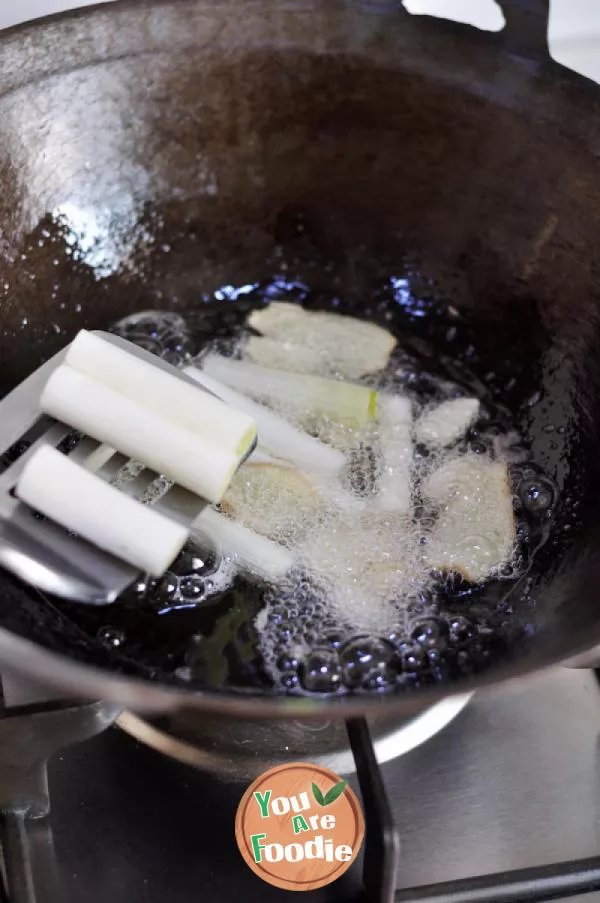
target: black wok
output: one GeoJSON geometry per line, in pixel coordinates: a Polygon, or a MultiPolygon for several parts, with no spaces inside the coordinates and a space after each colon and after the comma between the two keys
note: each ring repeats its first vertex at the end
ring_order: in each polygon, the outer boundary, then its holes
{"type": "MultiPolygon", "coordinates": [[[[182,706],[243,715],[347,715],[389,705],[409,714],[443,694],[519,675],[564,660],[600,642],[600,452],[600,93],[597,87],[551,61],[546,42],[548,2],[503,0],[507,26],[499,35],[405,13],[398,3],[174,0],[157,0],[89,9],[9,31],[0,38],[0,379],[4,392],[66,343],[80,327],[105,328],[127,313],[150,308],[182,310],[225,285],[251,284],[273,275],[275,248],[290,277],[340,294],[350,310],[376,315],[373,298],[390,276],[403,277],[430,312],[448,300],[478,343],[470,366],[483,382],[489,373],[532,442],[532,458],[549,473],[559,490],[550,537],[528,576],[532,630],[516,639],[493,666],[474,678],[414,692],[321,699],[195,688],[168,681],[131,652],[127,660],[86,634],[63,609],[0,574],[0,662],[79,695],[111,698],[134,708],[171,709],[182,706]]],[[[418,313],[409,306],[398,313],[418,332],[418,313]]],[[[223,311],[236,306],[219,292],[223,311]]]]}

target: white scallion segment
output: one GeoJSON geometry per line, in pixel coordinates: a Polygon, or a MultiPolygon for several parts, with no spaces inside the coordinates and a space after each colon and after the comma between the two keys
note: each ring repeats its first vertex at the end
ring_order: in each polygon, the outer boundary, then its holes
{"type": "Polygon", "coordinates": [[[375,510],[408,514],[411,509],[412,441],[412,407],[409,399],[398,396],[379,396],[379,428],[382,463],[377,496],[372,502],[375,510]]]}
{"type": "Polygon", "coordinates": [[[264,337],[287,345],[288,366],[285,366],[285,355],[278,353],[275,345],[259,344],[255,342],[248,347],[248,354],[252,359],[270,366],[309,373],[338,373],[349,378],[357,378],[365,374],[377,372],[385,367],[396,344],[395,338],[385,329],[373,323],[343,315],[317,311],[308,311],[296,304],[273,302],[267,306],[250,314],[247,323],[264,337]]]}
{"type": "Polygon", "coordinates": [[[131,400],[65,365],[61,365],[50,377],[42,394],[40,404],[42,411],[93,438],[113,448],[213,503],[218,503],[228,488],[240,462],[240,457],[187,430],[168,422],[162,417],[131,400]]]}
{"type": "Polygon", "coordinates": [[[300,414],[324,415],[339,422],[361,426],[373,419],[376,408],[377,391],[351,383],[303,374],[291,373],[262,367],[245,361],[235,360],[212,354],[203,360],[203,369],[208,376],[221,382],[235,390],[275,405],[293,406],[300,414]]]}
{"type": "Polygon", "coordinates": [[[475,398],[459,398],[444,402],[430,411],[424,413],[417,421],[415,427],[415,437],[417,441],[427,445],[442,447],[447,446],[461,438],[476,418],[479,412],[480,402],[475,398]]]}
{"type": "Polygon", "coordinates": [[[163,574],[180,552],[189,535],[186,528],[136,501],[105,482],[50,446],[44,446],[34,453],[25,466],[16,488],[16,494],[25,503],[65,528],[72,531],[101,549],[156,577],[163,574]]]}
{"type": "Polygon", "coordinates": [[[101,444],[83,460],[83,467],[91,473],[96,473],[103,468],[116,453],[116,449],[106,445],[101,444]]]}
{"type": "Polygon", "coordinates": [[[219,552],[226,558],[232,558],[237,567],[249,576],[268,581],[279,581],[292,569],[295,559],[293,554],[279,545],[253,532],[242,525],[210,508],[205,508],[192,524],[191,533],[200,545],[207,546],[219,552]]]}
{"type": "Polygon", "coordinates": [[[340,472],[345,464],[345,457],[341,452],[331,448],[293,426],[269,409],[239,393],[195,367],[189,367],[183,372],[217,395],[231,407],[249,414],[257,422],[260,448],[276,457],[289,461],[301,469],[335,475],[340,472]]]}
{"type": "Polygon", "coordinates": [[[424,495],[437,504],[439,512],[424,549],[427,563],[437,570],[459,573],[471,582],[480,583],[512,559],[516,538],[513,508],[507,468],[504,463],[473,454],[467,454],[453,459],[442,466],[430,476],[424,488],[424,495]]]}
{"type": "Polygon", "coordinates": [[[70,346],[65,359],[67,365],[112,390],[147,408],[164,419],[232,452],[243,456],[251,446],[256,436],[256,424],[247,414],[233,410],[221,400],[193,386],[175,375],[158,368],[95,334],[81,330],[70,346]]]}

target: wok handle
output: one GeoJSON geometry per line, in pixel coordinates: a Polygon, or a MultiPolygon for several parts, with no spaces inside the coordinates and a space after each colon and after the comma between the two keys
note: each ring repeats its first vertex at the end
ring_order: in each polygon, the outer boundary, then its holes
{"type": "Polygon", "coordinates": [[[496,0],[502,11],[506,22],[505,27],[501,33],[506,46],[510,51],[538,62],[543,62],[551,60],[548,42],[548,31],[550,11],[550,0],[496,0]]]}

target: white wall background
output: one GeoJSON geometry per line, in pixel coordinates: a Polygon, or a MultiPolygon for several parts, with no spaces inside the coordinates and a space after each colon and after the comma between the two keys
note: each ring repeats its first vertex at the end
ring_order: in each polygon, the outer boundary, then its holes
{"type": "Polygon", "coordinates": [[[42,16],[56,13],[71,8],[90,5],[101,0],[0,0],[0,28],[2,28],[42,16]]]}
{"type": "MultiPolygon", "coordinates": [[[[600,83],[600,0],[551,0],[549,39],[551,54],[555,60],[600,83]]],[[[497,31],[503,27],[503,16],[494,0],[404,0],[404,4],[410,12],[436,15],[449,19],[466,22],[491,31],[497,31]]]]}
{"type": "MultiPolygon", "coordinates": [[[[550,44],[553,58],[600,83],[600,0],[551,0],[550,44]]],[[[499,30],[503,24],[503,18],[495,0],[403,0],[411,13],[429,14],[466,22],[491,31],[499,30]]],[[[58,12],[76,6],[88,5],[99,0],[0,0],[0,28],[40,16],[58,12]]]]}

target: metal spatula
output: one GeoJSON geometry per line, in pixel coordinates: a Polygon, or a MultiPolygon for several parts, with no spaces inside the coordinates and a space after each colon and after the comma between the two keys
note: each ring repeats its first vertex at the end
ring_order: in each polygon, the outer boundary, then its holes
{"type": "MultiPolygon", "coordinates": [[[[0,404],[0,456],[10,459],[0,474],[0,565],[43,592],[87,604],[109,604],[141,575],[138,570],[38,515],[14,496],[13,490],[28,459],[43,444],[62,447],[72,458],[133,497],[160,510],[163,514],[187,526],[200,514],[207,502],[192,493],[169,482],[163,477],[86,437],[78,437],[71,428],[40,414],[40,396],[50,374],[63,362],[67,349],[63,349],[16,388],[0,404]]],[[[198,388],[198,385],[164,361],[118,337],[98,331],[98,335],[198,388]]]]}

